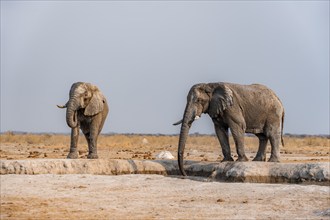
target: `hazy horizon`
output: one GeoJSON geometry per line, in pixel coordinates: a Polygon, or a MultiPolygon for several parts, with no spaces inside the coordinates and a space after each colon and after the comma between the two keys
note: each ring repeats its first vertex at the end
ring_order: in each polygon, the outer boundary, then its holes
{"type": "MultiPolygon", "coordinates": [[[[0,134],[7,135],[5,134],[16,135],[30,135],[28,134],[35,135],[71,135],[71,131],[65,132],[36,132],[16,131],[3,131],[5,132],[0,132],[0,134]]],[[[101,132],[101,135],[107,136],[116,135],[124,135],[131,136],[129,135],[146,136],[178,136],[180,135],[179,131],[178,133],[169,134],[171,133],[166,134],[160,133],[127,133],[107,132],[103,132],[105,131],[101,132]]],[[[330,138],[330,134],[300,134],[288,133],[284,133],[283,136],[302,137],[319,137],[330,138]]],[[[191,133],[190,131],[189,135],[204,136],[216,136],[215,131],[213,134],[212,132],[208,133],[201,133],[197,132],[191,133]]],[[[248,136],[255,137],[255,135],[250,133],[246,133],[245,135],[248,136]]],[[[233,136],[232,135],[229,130],[229,136],[233,136]]]]}
{"type": "MultiPolygon", "coordinates": [[[[261,83],[274,90],[281,100],[285,108],[284,133],[296,134],[329,135],[329,1],[146,1],[1,1],[1,132],[14,131],[37,133],[69,133],[70,129],[65,122],[65,110],[57,109],[56,104],[66,104],[71,84],[79,81],[93,83],[99,87],[109,102],[110,111],[102,132],[103,133],[178,134],[181,127],[171,125],[182,118],[189,89],[195,84],[205,82],[230,82],[242,84],[261,83]]],[[[214,134],[213,123],[207,115],[202,115],[193,125],[189,133],[214,134]]]]}

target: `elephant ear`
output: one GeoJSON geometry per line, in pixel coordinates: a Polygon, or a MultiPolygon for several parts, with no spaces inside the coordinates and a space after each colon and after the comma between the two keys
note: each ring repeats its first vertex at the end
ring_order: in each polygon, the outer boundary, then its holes
{"type": "Polygon", "coordinates": [[[231,89],[230,89],[225,85],[219,87],[219,92],[221,95],[221,101],[223,109],[224,110],[233,105],[233,94],[231,89]]]}
{"type": "Polygon", "coordinates": [[[97,114],[103,111],[105,99],[102,93],[97,89],[93,92],[93,93],[92,97],[89,103],[86,107],[84,113],[84,115],[88,116],[92,116],[97,114]]]}
{"type": "Polygon", "coordinates": [[[221,85],[214,90],[213,94],[210,108],[210,112],[212,115],[216,114],[218,115],[219,113],[222,117],[224,111],[229,107],[233,105],[233,95],[232,90],[225,85],[221,85]]]}

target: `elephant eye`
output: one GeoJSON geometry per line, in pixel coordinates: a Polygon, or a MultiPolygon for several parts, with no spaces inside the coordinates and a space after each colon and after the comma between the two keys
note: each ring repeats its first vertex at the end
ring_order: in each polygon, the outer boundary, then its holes
{"type": "Polygon", "coordinates": [[[204,102],[204,100],[200,98],[199,99],[198,97],[197,102],[203,104],[204,102]]]}

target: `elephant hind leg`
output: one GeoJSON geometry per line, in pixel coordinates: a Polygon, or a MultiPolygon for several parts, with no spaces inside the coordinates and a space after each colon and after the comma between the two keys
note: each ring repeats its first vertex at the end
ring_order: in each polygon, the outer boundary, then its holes
{"type": "Polygon", "coordinates": [[[271,150],[271,156],[269,160],[267,161],[270,162],[280,162],[280,152],[279,148],[281,137],[279,133],[278,135],[276,135],[270,136],[271,150]]]}
{"type": "Polygon", "coordinates": [[[255,161],[266,161],[266,148],[268,140],[267,136],[263,134],[256,134],[257,138],[258,136],[259,142],[259,146],[258,151],[256,157],[252,160],[255,161]]]}

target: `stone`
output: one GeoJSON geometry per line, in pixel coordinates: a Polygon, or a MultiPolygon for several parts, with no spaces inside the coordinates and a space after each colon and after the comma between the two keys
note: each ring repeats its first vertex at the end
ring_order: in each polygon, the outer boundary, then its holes
{"type": "MultiPolygon", "coordinates": [[[[262,183],[309,183],[330,185],[330,170],[329,163],[325,162],[321,163],[280,163],[258,162],[225,162],[221,163],[215,162],[207,162],[185,161],[184,167],[189,176],[206,177],[211,181],[245,182],[262,183]]],[[[111,159],[107,160],[101,159],[92,160],[82,159],[35,159],[31,160],[0,160],[0,175],[11,174],[84,174],[107,175],[136,174],[149,174],[172,175],[179,175],[180,173],[176,160],[130,160],[111,159]]]]}

